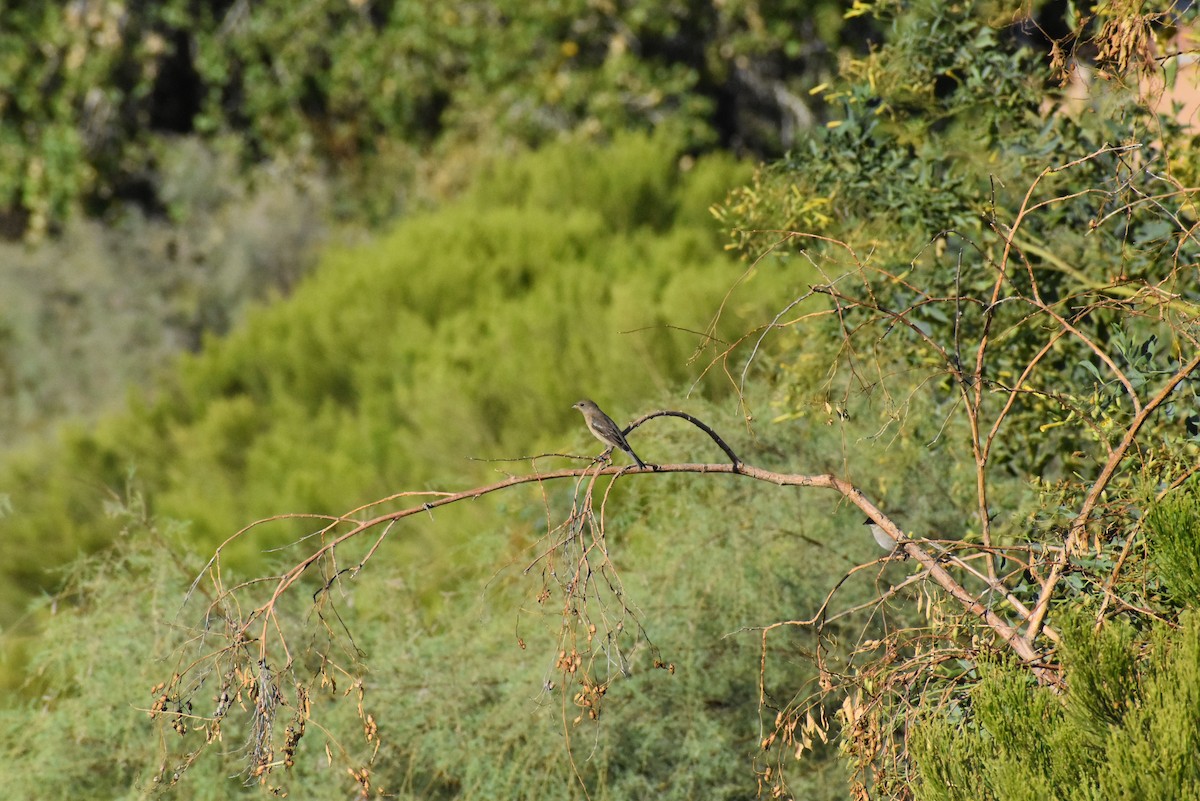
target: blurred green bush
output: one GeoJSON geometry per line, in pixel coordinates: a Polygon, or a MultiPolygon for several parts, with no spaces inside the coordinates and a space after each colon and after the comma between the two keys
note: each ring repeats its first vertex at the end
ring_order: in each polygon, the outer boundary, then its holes
{"type": "MultiPolygon", "coordinates": [[[[719,298],[740,272],[734,261],[723,254],[707,208],[748,171],[729,157],[683,158],[678,138],[628,135],[598,153],[589,145],[560,145],[497,165],[461,201],[409,218],[372,244],[332,250],[286,304],[261,309],[225,340],[214,339],[148,390],[131,396],[129,409],[89,427],[69,427],[57,442],[9,455],[0,484],[13,499],[0,549],[5,577],[0,619],[14,619],[30,596],[56,584],[46,568],[111,541],[115,525],[97,513],[102,500],[136,490],[145,493],[156,513],[188,521],[196,548],[211,547],[252,519],[287,511],[341,511],[354,503],[437,482],[467,483],[486,473],[467,459],[521,456],[542,448],[562,450],[561,432],[576,428],[570,404],[586,394],[624,415],[691,374],[686,365],[719,298]]],[[[719,334],[736,332],[749,307],[725,319],[719,334]]],[[[279,530],[281,542],[296,531],[279,530]]]]}

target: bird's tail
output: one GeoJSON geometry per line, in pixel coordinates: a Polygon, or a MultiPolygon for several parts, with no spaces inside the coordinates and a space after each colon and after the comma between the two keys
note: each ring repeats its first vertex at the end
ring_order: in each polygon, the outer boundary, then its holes
{"type": "Polygon", "coordinates": [[[634,460],[639,468],[646,468],[647,466],[630,447],[627,452],[634,460]]]}

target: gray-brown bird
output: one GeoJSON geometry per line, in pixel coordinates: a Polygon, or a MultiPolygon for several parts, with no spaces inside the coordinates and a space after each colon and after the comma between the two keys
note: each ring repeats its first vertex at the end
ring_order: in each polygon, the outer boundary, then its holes
{"type": "Polygon", "coordinates": [[[618,448],[628,454],[640,468],[645,468],[646,464],[631,449],[620,427],[591,400],[582,399],[571,407],[577,409],[582,413],[589,430],[597,439],[608,446],[608,450],[618,448]]]}

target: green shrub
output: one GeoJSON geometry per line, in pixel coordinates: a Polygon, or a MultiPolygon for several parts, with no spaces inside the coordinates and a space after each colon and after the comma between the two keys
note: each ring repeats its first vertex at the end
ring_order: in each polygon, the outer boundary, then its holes
{"type": "Polygon", "coordinates": [[[1200,741],[1200,617],[1188,613],[1177,630],[1163,625],[1139,636],[1126,625],[1112,623],[1097,631],[1084,619],[1070,631],[1064,661],[1068,690],[1064,698],[1032,684],[1024,671],[1012,665],[991,665],[970,694],[970,708],[956,721],[943,709],[932,709],[910,737],[918,780],[913,787],[920,801],[1059,799],[1194,799],[1200,797],[1200,767],[1195,758],[1200,741]]]}

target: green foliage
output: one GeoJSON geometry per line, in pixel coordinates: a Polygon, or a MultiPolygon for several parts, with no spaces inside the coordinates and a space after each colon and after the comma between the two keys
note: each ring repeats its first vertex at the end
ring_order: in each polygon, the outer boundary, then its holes
{"type": "Polygon", "coordinates": [[[7,756],[0,775],[9,794],[33,798],[69,798],[81,795],[130,798],[134,795],[113,795],[142,777],[155,741],[144,722],[151,697],[148,692],[156,672],[155,661],[169,655],[181,638],[165,624],[178,602],[177,586],[203,564],[194,558],[181,560],[176,545],[180,532],[133,525],[127,529],[122,548],[71,569],[67,593],[59,602],[39,604],[46,610],[44,636],[30,647],[29,682],[39,700],[6,707],[0,714],[0,736],[7,756]]]}
{"type": "MultiPolygon", "coordinates": [[[[124,493],[130,468],[157,512],[188,521],[197,545],[213,546],[255,518],[289,511],[338,512],[355,503],[435,482],[459,486],[489,473],[468,458],[506,458],[562,448],[562,432],[578,428],[570,404],[591,394],[616,416],[633,414],[633,401],[689,376],[686,362],[697,343],[697,332],[736,275],[702,210],[745,170],[727,157],[680,161],[671,141],[632,136],[597,155],[585,148],[561,145],[497,168],[477,192],[441,210],[411,218],[375,244],[333,252],[287,304],[254,313],[237,333],[185,361],[147,397],[135,398],[130,412],[67,434],[60,446],[10,458],[5,481],[15,504],[0,547],[8,577],[7,617],[15,616],[25,594],[46,586],[45,567],[107,542],[114,532],[94,511],[106,492],[124,493]],[[576,193],[566,207],[555,202],[557,190],[576,193]]],[[[717,335],[737,331],[749,307],[724,323],[717,335]]]]}
{"type": "MultiPolygon", "coordinates": [[[[628,679],[615,674],[597,721],[572,722],[583,711],[570,702],[575,691],[551,665],[561,620],[552,600],[546,609],[525,609],[515,632],[526,641],[526,651],[516,651],[511,616],[492,594],[472,602],[487,607],[488,639],[465,635],[458,623],[436,631],[431,642],[414,643],[406,659],[385,659],[379,679],[396,705],[388,717],[395,738],[385,746],[386,763],[410,765],[405,798],[503,797],[507,798],[584,797],[577,784],[581,780],[592,798],[644,798],[648,793],[667,798],[742,798],[753,785],[750,763],[759,734],[758,717],[772,712],[756,710],[758,634],[737,629],[750,621],[773,618],[780,603],[814,604],[815,560],[791,561],[796,541],[784,522],[786,506],[760,502],[768,490],[750,487],[700,488],[685,479],[663,496],[656,488],[632,487],[622,494],[621,505],[635,508],[661,497],[651,521],[621,527],[611,546],[629,599],[634,602],[653,645],[642,640],[632,652],[628,679]],[[713,537],[713,511],[729,505],[775,510],[764,528],[735,526],[713,537]],[[473,679],[469,688],[452,681],[431,681],[449,663],[473,679]],[[649,668],[654,653],[676,666],[673,674],[649,668]],[[524,653],[525,666],[515,672],[506,654],[524,653]],[[463,762],[462,753],[481,754],[487,758],[463,762]],[[539,690],[548,679],[556,683],[554,691],[539,690]]],[[[813,798],[840,798],[838,768],[823,763],[827,782],[808,785],[813,798]]],[[[772,691],[805,681],[809,669],[797,664],[769,685],[772,691]]],[[[796,648],[803,638],[781,633],[772,646],[787,651],[796,648]]]]}
{"type": "MultiPolygon", "coordinates": [[[[188,548],[186,526],[161,526],[148,518],[142,502],[134,497],[128,507],[113,505],[114,524],[121,527],[122,537],[107,550],[70,566],[66,591],[52,603],[45,601],[44,630],[30,645],[29,699],[6,704],[0,714],[0,748],[5,753],[0,779],[14,797],[65,799],[81,797],[140,798],[160,795],[158,790],[173,783],[179,765],[168,760],[173,746],[219,703],[209,688],[218,685],[218,677],[208,677],[194,704],[178,708],[186,716],[180,730],[157,730],[149,715],[161,691],[154,689],[165,663],[192,658],[205,642],[203,620],[181,605],[193,577],[203,570],[206,557],[188,548]]],[[[251,783],[244,785],[238,753],[216,753],[195,767],[195,782],[174,797],[205,799],[240,797],[261,792],[251,783]]],[[[327,690],[313,693],[313,703],[322,721],[336,730],[355,720],[354,699],[327,690]]],[[[315,792],[326,796],[343,788],[342,777],[327,770],[306,774],[315,792]]],[[[243,736],[236,723],[222,735],[228,739],[243,736]]]]}
{"type": "Polygon", "coordinates": [[[918,801],[1060,799],[1194,799],[1200,797],[1200,770],[1194,757],[1200,747],[1200,720],[1196,712],[1200,694],[1200,618],[1189,613],[1178,630],[1162,625],[1138,636],[1129,626],[1113,623],[1096,632],[1084,620],[1069,632],[1064,663],[1069,689],[1064,699],[1032,683],[1026,672],[1012,665],[992,665],[970,692],[970,706],[956,717],[932,709],[910,737],[918,778],[913,788],[918,801]]]}
{"type": "Polygon", "coordinates": [[[1168,595],[1179,605],[1190,608],[1200,607],[1200,504],[1193,489],[1187,489],[1169,494],[1163,501],[1151,508],[1146,517],[1147,543],[1154,570],[1168,595]]]}
{"type": "MultiPolygon", "coordinates": [[[[870,280],[867,309],[848,304],[841,317],[846,333],[884,323],[897,357],[882,373],[917,371],[941,392],[947,410],[959,403],[960,376],[987,346],[987,403],[995,414],[1015,391],[1021,394],[1007,413],[1013,426],[1037,436],[1000,436],[992,462],[1017,475],[1054,481],[1091,469],[1132,422],[1138,408],[1126,396],[1158,386],[1185,363],[1191,340],[1170,326],[1194,313],[1200,298],[1182,265],[1200,256],[1186,222],[1194,217],[1191,195],[1167,191],[1161,204],[1145,202],[1160,183],[1151,166],[1160,150],[1182,167],[1181,180],[1196,159],[1176,123],[1150,114],[1133,93],[1118,88],[1095,91],[1085,112],[1069,114],[1044,87],[1047,71],[1029,50],[983,21],[988,5],[883,4],[899,33],[877,51],[843,71],[845,83],[829,95],[844,106],[845,117],[807,142],[806,152],[760,170],[752,184],[732,193],[720,210],[740,249],[784,263],[801,260],[819,265],[830,292],[852,293],[845,279],[870,280]],[[1079,333],[1047,345],[1027,321],[1048,309],[1079,333]],[[1172,299],[1156,296],[1155,286],[1172,286],[1172,299]],[[782,243],[780,231],[799,232],[782,243]],[[1163,302],[1176,316],[1158,314],[1163,302]],[[1127,150],[1104,146],[1129,141],[1127,150]]],[[[1200,385],[1189,379],[1165,408],[1155,437],[1182,453],[1193,452],[1200,385]]],[[[878,393],[883,382],[859,375],[860,387],[878,393]]],[[[891,394],[908,395],[900,381],[891,394]]]]}
{"type": "Polygon", "coordinates": [[[829,0],[790,0],[765,7],[750,3],[544,2],[509,0],[452,7],[433,1],[370,4],[323,0],[298,5],[281,0],[208,4],[172,1],[126,7],[96,2],[57,4],[9,3],[0,8],[0,177],[0,207],[9,212],[11,227],[39,239],[83,198],[102,211],[116,198],[164,199],[155,154],[175,133],[232,141],[244,165],[266,161],[312,170],[330,169],[346,179],[340,198],[343,211],[379,221],[409,204],[421,171],[457,181],[462,157],[477,150],[539,144],[565,137],[606,137],[626,129],[677,128],[692,146],[709,146],[720,135],[726,144],[778,151],[780,118],[790,127],[810,124],[804,93],[833,70],[837,47],[862,38],[861,20],[848,24],[829,0]]]}
{"type": "MultiPolygon", "coordinates": [[[[752,184],[734,192],[721,211],[741,248],[757,253],[778,237],[760,231],[800,231],[889,244],[884,259],[897,258],[896,267],[911,262],[921,247],[946,231],[974,241],[997,224],[1009,224],[1032,180],[1045,168],[1053,170],[1039,187],[1042,200],[1067,187],[1096,186],[1143,167],[1141,162],[1113,154],[1063,170],[1058,168],[1110,143],[1130,141],[1131,132],[1158,131],[1179,135],[1178,122],[1150,115],[1135,95],[1121,86],[1097,86],[1077,114],[1048,82],[1051,77],[1045,58],[989,23],[986,3],[881,3],[894,34],[866,57],[849,61],[825,99],[841,112],[826,130],[813,131],[795,154],[762,169],[752,184]]],[[[1095,228],[1096,204],[1091,194],[1051,206],[1035,221],[1069,242],[1060,252],[1079,254],[1078,263],[1104,262],[1112,270],[1117,259],[1145,257],[1150,263],[1181,234],[1135,206],[1128,227],[1114,222],[1095,228]],[[1140,247],[1126,247],[1134,230],[1140,247]]],[[[1195,170],[1196,158],[1191,150],[1162,141],[1161,146],[1183,180],[1195,170]]],[[[1070,271],[1071,258],[1046,268],[1070,271]]],[[[1114,200],[1140,197],[1127,189],[1114,200]]]]}
{"type": "Polygon", "coordinates": [[[1035,56],[1028,50],[1016,47],[994,28],[981,24],[969,5],[920,4],[896,14],[887,43],[863,59],[848,62],[837,88],[825,92],[825,100],[840,112],[826,130],[807,137],[800,148],[761,171],[752,186],[734,192],[724,211],[742,247],[761,248],[771,235],[751,234],[754,229],[849,233],[894,238],[899,234],[910,248],[940,231],[977,232],[985,208],[971,173],[983,169],[999,174],[1001,187],[1009,174],[1003,160],[980,158],[1006,141],[1028,144],[1017,132],[1034,120],[1046,96],[1032,78],[1035,56]]]}
{"type": "MultiPolygon", "coordinates": [[[[1023,625],[1050,566],[1065,568],[1047,607],[1062,653],[1065,698],[1033,683],[1029,665],[980,658],[999,638],[918,579],[885,588],[899,564],[853,573],[834,595],[847,610],[871,609],[866,623],[833,609],[812,647],[792,624],[770,632],[765,672],[758,638],[722,634],[813,607],[870,543],[830,504],[659,475],[660,494],[623,478],[608,520],[616,562],[642,623],[629,677],[614,657],[599,726],[580,720],[571,683],[538,697],[561,645],[563,610],[524,604],[521,633],[541,661],[531,670],[501,609],[533,594],[502,577],[475,596],[506,542],[536,554],[529,530],[566,496],[505,508],[513,523],[499,532],[479,504],[396,534],[329,612],[300,591],[278,619],[289,637],[311,622],[319,634],[296,647],[313,692],[339,768],[371,766],[373,785],[413,797],[543,797],[588,791],[589,797],[744,796],[740,770],[772,725],[787,734],[763,752],[773,770],[793,758],[805,709],[829,728],[840,699],[805,700],[806,685],[858,684],[838,713],[862,795],[869,765],[881,791],[943,799],[1196,797],[1199,624],[1189,612],[1187,530],[1145,502],[1195,465],[1194,379],[1145,421],[1137,410],[1191,359],[1196,302],[1189,197],[1160,190],[1150,147],[1100,148],[1101,143],[1153,141],[1179,176],[1194,174],[1195,160],[1171,126],[1149,117],[1117,91],[1077,117],[1046,105],[1032,56],[989,27],[973,6],[879,4],[896,11],[894,40],[846,69],[847,84],[828,95],[846,106],[845,120],[724,204],[724,220],[747,229],[802,228],[840,242],[796,238],[747,270],[714,332],[727,342],[782,308],[747,374],[771,391],[747,396],[746,409],[772,409],[742,456],[848,474],[918,536],[944,533],[1003,573],[993,580],[944,549],[937,557],[994,613],[1023,625]],[[1062,545],[1094,474],[1129,432],[1140,436],[1079,540],[1062,545]],[[339,689],[368,687],[363,712],[329,689],[322,653],[340,649],[339,689]],[[357,728],[376,721],[387,735],[375,763],[357,728]],[[979,457],[990,422],[1008,416],[991,461],[979,457]],[[1146,511],[1150,561],[1137,559],[1137,516],[1146,511]],[[677,663],[675,677],[646,668],[657,653],[677,663]],[[986,371],[962,369],[987,350],[986,371]],[[974,547],[995,517],[988,548],[974,547]]],[[[705,139],[686,103],[655,138],[617,136],[603,155],[565,144],[493,168],[459,203],[405,221],[382,244],[335,252],[290,303],[256,314],[244,329],[193,358],[128,416],[68,437],[61,460],[27,457],[12,468],[11,574],[31,585],[55,531],[91,548],[112,538],[80,476],[118,487],[133,464],[157,511],[190,520],[189,536],[204,550],[252,519],[280,511],[340,513],[361,499],[473,479],[463,457],[524,455],[586,441],[568,403],[590,393],[621,420],[696,375],[684,364],[737,270],[711,254],[716,243],[702,219],[713,189],[741,179],[735,163],[679,155],[705,139]]],[[[27,795],[96,730],[131,758],[66,771],[74,795],[173,775],[215,722],[202,721],[147,761],[132,730],[88,720],[91,708],[119,719],[95,694],[110,691],[122,657],[147,653],[150,627],[87,614],[146,599],[112,595],[124,576],[158,585],[145,560],[92,583],[58,639],[28,642],[45,685],[68,687],[83,703],[13,710],[0,736],[27,795]],[[48,656],[70,629],[133,644],[121,654],[99,648],[109,673],[94,687],[85,680],[97,665],[48,656]],[[24,732],[52,757],[32,770],[24,732]]],[[[231,41],[245,49],[228,75],[218,54],[201,65],[223,80],[256,82],[257,142],[367,154],[387,129],[305,128],[344,95],[342,114],[370,123],[367,73],[328,63],[287,74],[284,57],[330,62],[324,44],[361,23],[344,4],[292,40],[231,18],[231,41]],[[270,95],[278,73],[291,95],[270,95]]],[[[474,108],[433,97],[437,120],[496,122],[498,136],[550,138],[593,120],[664,121],[642,90],[653,81],[683,93],[695,78],[684,70],[626,70],[617,98],[568,74],[551,97],[533,96],[473,38],[487,29],[442,17],[435,44],[413,61],[440,54],[439,71],[400,71],[434,82],[488,74],[474,108]]],[[[222,562],[230,583],[270,571],[260,552],[311,532],[298,521],[253,530],[222,562]]],[[[335,781],[310,730],[295,771],[280,778],[296,794],[330,795],[335,781]]],[[[586,48],[522,48],[537,25],[518,10],[494,20],[524,63],[589,55],[586,48]]],[[[212,749],[180,787],[201,796],[239,768],[212,749]]],[[[691,441],[642,430],[635,445],[649,459],[690,450],[691,441]]],[[[818,788],[761,771],[764,786],[816,796],[818,788]]],[[[242,96],[209,94],[213,131],[242,96]]],[[[247,715],[233,715],[223,729],[230,742],[246,741],[247,715]]],[[[424,117],[393,104],[379,111],[390,125],[424,117]]],[[[672,10],[630,18],[670,26],[672,10]]],[[[745,232],[738,241],[753,249],[769,240],[745,232]]],[[[701,393],[723,397],[711,375],[701,393]]]]}
{"type": "MultiPolygon", "coordinates": [[[[1146,674],[1169,669],[1137,649],[1154,620],[1177,623],[1195,538],[1181,529],[1175,555],[1147,517],[1150,560],[1143,559],[1141,523],[1157,497],[1192,475],[1197,455],[1196,313],[1200,305],[1193,269],[1200,254],[1194,235],[1196,148],[1177,122],[1153,112],[1117,75],[1073,105],[1050,88],[1062,64],[1034,53],[989,20],[994,4],[876,3],[897,34],[864,58],[849,61],[826,97],[845,113],[782,162],[759,170],[751,184],[730,194],[719,213],[755,270],[820,271],[808,294],[799,293],[780,324],[759,350],[762,362],[789,384],[779,414],[841,426],[849,435],[872,427],[901,441],[930,428],[943,465],[897,459],[897,470],[953,475],[936,516],[964,535],[960,542],[927,550],[994,615],[985,626],[963,600],[934,600],[925,626],[889,634],[876,662],[839,675],[832,692],[847,696],[846,716],[863,715],[841,744],[857,768],[855,793],[907,798],[914,770],[928,798],[1158,797],[1121,788],[1114,776],[1071,774],[1090,765],[1081,755],[1130,719],[1123,703],[1143,698],[1146,674]],[[1075,634],[1065,665],[1070,713],[1055,712],[1048,700],[1011,707],[1035,681],[1057,682],[1056,643],[1074,613],[1109,632],[1096,642],[1075,634]],[[1007,685],[973,693],[983,643],[1023,656],[1007,685]],[[917,709],[934,706],[937,757],[924,761],[905,735],[917,709]],[[816,386],[804,381],[823,358],[829,378],[816,386]]],[[[1145,55],[1167,8],[1119,5],[1108,9],[1120,21],[1074,31],[1109,54],[1117,40],[1145,55]]],[[[879,496],[885,511],[929,504],[918,487],[894,486],[879,496]]],[[[776,732],[804,720],[800,703],[776,732]]],[[[850,476],[858,453],[850,446],[842,459],[850,476]]]]}
{"type": "Polygon", "coordinates": [[[242,171],[231,156],[191,138],[176,140],[158,156],[166,202],[175,220],[149,217],[132,208],[104,222],[77,220],[67,223],[56,238],[36,246],[0,242],[0,260],[5,264],[5,291],[0,294],[0,435],[8,452],[48,437],[62,421],[87,422],[125,401],[129,386],[148,387],[179,352],[199,348],[204,333],[223,334],[241,319],[247,307],[295,284],[316,260],[315,247],[328,230],[329,198],[321,183],[267,183],[271,170],[242,171]],[[261,182],[253,193],[238,184],[245,180],[261,182]]]}
{"type": "Polygon", "coordinates": [[[1070,671],[1070,700],[1068,716],[1085,738],[1093,742],[1102,741],[1112,727],[1120,726],[1125,715],[1139,700],[1139,682],[1137,656],[1133,646],[1135,633],[1131,625],[1119,620],[1112,622],[1098,635],[1090,629],[1088,622],[1066,619],[1064,625],[1070,647],[1063,659],[1064,667],[1070,671]]]}
{"type": "MultiPolygon", "coordinates": [[[[851,565],[866,543],[841,537],[833,498],[780,500],[777,488],[750,482],[680,475],[660,484],[624,478],[614,492],[609,526],[609,549],[642,631],[620,661],[598,668],[612,681],[596,720],[576,722],[575,687],[553,668],[563,632],[557,601],[537,602],[538,570],[524,570],[543,550],[541,498],[485,500],[491,524],[466,528],[441,513],[397,526],[367,568],[315,607],[307,590],[285,604],[278,618],[312,706],[313,718],[295,749],[295,768],[271,774],[266,783],[295,797],[328,797],[356,789],[346,770],[369,769],[371,786],[400,798],[645,798],[745,798],[754,788],[751,760],[778,700],[815,677],[811,664],[797,659],[766,677],[767,707],[758,707],[761,632],[745,627],[776,619],[782,610],[818,606],[829,581],[830,561],[851,565]],[[462,552],[456,567],[443,571],[424,552],[411,559],[396,541],[428,536],[462,552]],[[440,588],[441,608],[431,615],[423,597],[432,585],[440,588]],[[366,715],[378,726],[378,741],[364,738],[366,715]],[[652,668],[656,657],[675,665],[673,672],[652,668]]],[[[69,590],[33,647],[34,685],[43,695],[0,714],[0,779],[14,796],[52,799],[94,795],[139,798],[166,783],[176,798],[262,797],[257,781],[243,787],[250,693],[237,697],[219,726],[221,741],[190,761],[209,735],[224,676],[208,674],[183,703],[182,731],[146,716],[161,692],[153,686],[217,646],[212,634],[226,622],[210,608],[205,583],[185,597],[206,556],[194,554],[187,530],[161,530],[135,506],[117,521],[126,531],[113,548],[74,567],[69,590]]],[[[796,789],[814,800],[842,798],[843,774],[826,747],[811,777],[799,780],[796,789]]],[[[650,443],[683,459],[702,458],[712,444],[683,429],[663,432],[650,443]]],[[[813,459],[827,445],[792,427],[777,439],[792,458],[813,459]]],[[[771,652],[795,654],[813,647],[802,629],[785,628],[770,634],[771,652]]],[[[688,408],[723,431],[735,429],[735,416],[695,402],[688,408]]],[[[571,481],[546,485],[549,504],[569,503],[571,481]]],[[[768,465],[781,456],[738,442],[744,457],[768,465]]],[[[862,600],[870,586],[847,587],[847,604],[862,600]]],[[[830,629],[850,639],[858,634],[853,625],[830,629]]],[[[279,717],[289,720],[296,708],[280,707],[279,717]]]]}
{"type": "MultiPolygon", "coordinates": [[[[21,4],[14,7],[7,2],[1,10],[5,22],[0,28],[0,85],[5,86],[0,98],[0,209],[27,217],[16,225],[40,236],[85,188],[84,129],[82,114],[91,82],[88,73],[78,68],[89,54],[92,68],[102,72],[110,70],[120,61],[119,40],[114,34],[116,12],[111,8],[83,15],[77,6],[72,14],[59,5],[21,4]]],[[[98,93],[93,99],[104,105],[107,99],[98,93]]]]}

